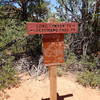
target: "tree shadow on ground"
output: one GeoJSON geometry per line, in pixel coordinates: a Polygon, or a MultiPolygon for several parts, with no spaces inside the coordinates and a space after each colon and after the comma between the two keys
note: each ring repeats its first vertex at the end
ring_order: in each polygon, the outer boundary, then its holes
{"type": "MultiPolygon", "coordinates": [[[[64,98],[71,97],[74,95],[72,94],[70,94],[59,96],[58,92],[57,94],[57,100],[64,100],[64,98]]],[[[44,99],[40,99],[43,100],[50,100],[50,98],[46,98],[44,99]]]]}

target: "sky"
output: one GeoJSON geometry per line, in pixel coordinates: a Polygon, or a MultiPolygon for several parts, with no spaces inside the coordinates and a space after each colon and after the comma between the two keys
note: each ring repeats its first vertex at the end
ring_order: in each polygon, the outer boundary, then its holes
{"type": "Polygon", "coordinates": [[[46,1],[50,1],[50,6],[49,6],[52,12],[56,12],[55,6],[58,6],[58,4],[56,0],[48,0],[46,1]]]}
{"type": "Polygon", "coordinates": [[[50,3],[54,5],[57,5],[57,1],[55,0],[50,0],[50,3]]]}

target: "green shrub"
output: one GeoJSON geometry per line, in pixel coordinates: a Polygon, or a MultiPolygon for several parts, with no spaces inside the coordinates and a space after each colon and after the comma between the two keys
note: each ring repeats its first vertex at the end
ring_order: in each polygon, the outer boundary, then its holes
{"type": "Polygon", "coordinates": [[[11,86],[15,86],[18,82],[18,78],[14,69],[15,68],[13,68],[9,65],[4,65],[6,66],[2,66],[0,69],[0,90],[4,88],[10,88],[11,86]]]}
{"type": "Polygon", "coordinates": [[[69,66],[70,65],[74,63],[77,63],[76,57],[74,53],[70,53],[67,55],[67,59],[65,59],[65,64],[69,66]]]}
{"type": "Polygon", "coordinates": [[[16,53],[14,51],[14,47],[16,50],[16,46],[15,44],[17,40],[18,39],[22,37],[23,37],[24,31],[23,33],[24,27],[23,29],[24,24],[22,22],[22,24],[19,22],[13,19],[0,19],[0,90],[4,88],[8,88],[14,85],[18,82],[18,77],[17,79],[16,73],[13,67],[11,66],[13,66],[13,62],[15,58],[16,57],[12,56],[12,52],[16,53]]]}
{"type": "Polygon", "coordinates": [[[82,72],[82,73],[78,75],[77,81],[84,86],[89,86],[95,88],[96,87],[100,87],[100,75],[95,73],[96,72],[92,72],[87,70],[88,71],[82,72]]]}
{"type": "MultiPolygon", "coordinates": [[[[26,32],[26,25],[24,20],[22,23],[22,21],[15,18],[6,18],[2,17],[2,19],[0,19],[0,89],[12,86],[17,83],[18,79],[16,75],[16,72],[14,68],[13,69],[14,62],[20,58],[24,55],[29,55],[33,56],[32,54],[33,52],[36,56],[41,50],[41,35],[38,35],[28,36],[26,32]]],[[[0,16],[3,16],[2,13],[0,13],[0,16]]]]}

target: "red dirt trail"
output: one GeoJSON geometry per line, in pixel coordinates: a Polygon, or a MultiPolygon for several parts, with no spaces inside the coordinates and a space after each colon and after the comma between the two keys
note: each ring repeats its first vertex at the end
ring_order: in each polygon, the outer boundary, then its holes
{"type": "MultiPolygon", "coordinates": [[[[3,100],[41,100],[47,98],[49,98],[49,87],[50,89],[49,84],[49,80],[46,76],[42,81],[43,76],[39,77],[36,79],[29,78],[31,77],[27,75],[23,75],[22,77],[22,81],[19,87],[17,88],[12,88],[8,90],[6,90],[6,91],[9,96],[9,98],[3,100]]],[[[76,82],[75,83],[75,78],[73,78],[73,75],[68,75],[61,77],[57,77],[57,91],[59,95],[60,96],[67,95],[61,100],[100,100],[100,90],[88,88],[86,88],[80,85],[76,82]],[[69,95],[70,94],[72,95],[69,95]]]]}

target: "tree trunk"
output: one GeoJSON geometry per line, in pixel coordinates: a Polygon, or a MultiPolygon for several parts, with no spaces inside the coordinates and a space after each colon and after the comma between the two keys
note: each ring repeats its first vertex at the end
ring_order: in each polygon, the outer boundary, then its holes
{"type": "Polygon", "coordinates": [[[27,5],[28,1],[27,0],[23,2],[22,3],[22,13],[21,18],[24,22],[24,20],[28,20],[28,16],[27,9],[27,5]]]}

